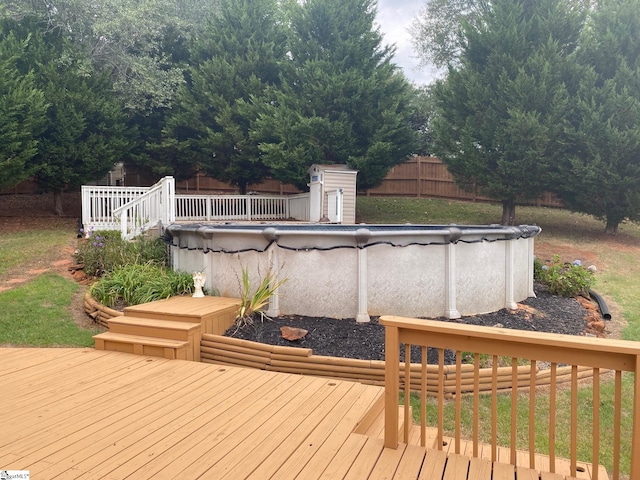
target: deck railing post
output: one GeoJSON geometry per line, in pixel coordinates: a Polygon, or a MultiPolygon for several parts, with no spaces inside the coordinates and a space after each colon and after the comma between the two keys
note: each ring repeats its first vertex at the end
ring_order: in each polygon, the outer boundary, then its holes
{"type": "Polygon", "coordinates": [[[384,446],[388,448],[397,449],[398,445],[398,429],[399,393],[399,332],[397,327],[393,326],[385,326],[385,435],[384,446]]]}
{"type": "Polygon", "coordinates": [[[640,451],[640,355],[635,358],[634,381],[633,419],[632,443],[631,448],[631,452],[635,452],[632,456],[630,470],[630,480],[640,480],[640,456],[636,453],[640,451]]]}

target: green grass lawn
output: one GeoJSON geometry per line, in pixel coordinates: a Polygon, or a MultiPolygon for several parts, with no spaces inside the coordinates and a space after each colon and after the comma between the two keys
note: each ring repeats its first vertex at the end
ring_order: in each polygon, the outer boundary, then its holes
{"type": "Polygon", "coordinates": [[[17,288],[0,293],[0,344],[9,344],[15,346],[50,347],[65,346],[80,347],[93,346],[92,336],[98,332],[82,329],[76,325],[69,310],[73,295],[77,292],[79,288],[77,284],[58,275],[49,273],[41,275],[29,282],[17,288]]]}

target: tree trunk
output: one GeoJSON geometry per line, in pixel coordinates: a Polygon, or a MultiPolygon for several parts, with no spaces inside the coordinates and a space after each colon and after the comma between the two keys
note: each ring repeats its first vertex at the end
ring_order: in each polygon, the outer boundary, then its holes
{"type": "Polygon", "coordinates": [[[62,191],[58,190],[53,191],[54,197],[54,210],[57,216],[63,216],[64,214],[63,210],[62,195],[62,191]]]}
{"type": "Polygon", "coordinates": [[[607,219],[605,230],[605,234],[610,235],[616,235],[618,232],[619,221],[611,220],[607,219]]]}
{"type": "Polygon", "coordinates": [[[247,184],[246,182],[242,182],[244,183],[238,184],[238,186],[240,191],[240,195],[246,195],[247,189],[247,184]]]}
{"type": "Polygon", "coordinates": [[[510,226],[514,225],[515,221],[515,209],[516,205],[514,200],[502,200],[502,217],[501,224],[506,226],[510,226]]]}

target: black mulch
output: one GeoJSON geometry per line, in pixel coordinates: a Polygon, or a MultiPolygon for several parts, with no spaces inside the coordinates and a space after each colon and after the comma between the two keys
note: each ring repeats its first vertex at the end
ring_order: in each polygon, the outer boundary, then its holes
{"type": "MultiPolygon", "coordinates": [[[[372,318],[370,323],[356,323],[354,319],[339,319],[297,316],[280,316],[239,330],[232,326],[224,335],[273,345],[294,346],[313,349],[314,355],[322,355],[363,359],[384,360],[384,327],[378,323],[378,318],[372,318]],[[306,329],[309,333],[301,340],[291,341],[282,338],[280,326],[288,326],[306,329]]],[[[585,320],[586,311],[574,298],[566,298],[550,295],[543,285],[536,285],[536,298],[529,298],[520,303],[535,308],[534,314],[524,310],[512,311],[505,309],[492,313],[465,317],[454,320],[443,318],[435,319],[446,322],[458,323],[524,330],[576,335],[582,334],[587,326],[585,320]]],[[[436,351],[429,351],[428,358],[429,363],[437,363],[436,351]]],[[[445,354],[446,363],[456,362],[452,351],[445,354]]],[[[412,361],[420,362],[418,349],[412,353],[412,361]]]]}

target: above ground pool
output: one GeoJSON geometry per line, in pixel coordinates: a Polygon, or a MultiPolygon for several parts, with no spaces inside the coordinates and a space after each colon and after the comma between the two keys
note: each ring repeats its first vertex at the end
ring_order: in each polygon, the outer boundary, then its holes
{"type": "Polygon", "coordinates": [[[170,246],[173,269],[180,271],[204,272],[206,276],[205,288],[225,296],[241,297],[242,271],[248,269],[253,290],[270,270],[274,275],[274,280],[287,279],[270,301],[268,316],[299,315],[340,318],[355,318],[361,322],[382,314],[434,318],[439,317],[456,318],[516,307],[516,303],[533,295],[533,264],[534,238],[541,230],[538,226],[387,225],[279,224],[224,225],[204,224],[172,224],[165,229],[165,240],[170,246]]]}

